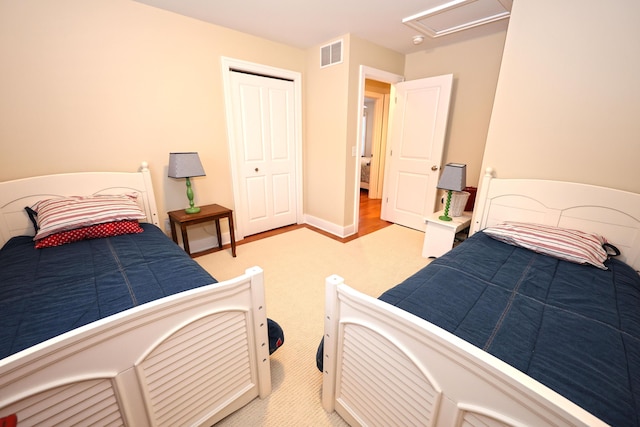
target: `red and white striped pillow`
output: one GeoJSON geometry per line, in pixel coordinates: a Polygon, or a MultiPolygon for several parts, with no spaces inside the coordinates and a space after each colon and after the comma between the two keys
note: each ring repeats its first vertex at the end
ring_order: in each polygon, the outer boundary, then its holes
{"type": "Polygon", "coordinates": [[[36,241],[56,233],[109,222],[128,220],[142,220],[147,217],[137,204],[137,195],[133,194],[119,195],[75,196],[42,200],[36,203],[32,208],[37,214],[38,231],[34,238],[36,241]]]}
{"type": "Polygon", "coordinates": [[[529,249],[533,251],[578,264],[590,264],[601,269],[608,270],[604,263],[607,258],[607,253],[603,246],[607,241],[603,236],[578,230],[569,229],[539,224],[512,222],[507,222],[503,224],[485,228],[483,232],[493,238],[505,243],[529,249]]]}

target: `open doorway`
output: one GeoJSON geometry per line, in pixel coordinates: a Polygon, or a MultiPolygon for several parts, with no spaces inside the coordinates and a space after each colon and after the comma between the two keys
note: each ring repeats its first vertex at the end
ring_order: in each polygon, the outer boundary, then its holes
{"type": "MultiPolygon", "coordinates": [[[[380,159],[384,159],[381,213],[381,218],[387,221],[424,231],[424,218],[434,211],[437,195],[437,180],[443,153],[453,80],[453,74],[425,78],[403,82],[401,77],[396,81],[377,77],[375,69],[361,67],[360,106],[364,108],[366,79],[391,83],[390,98],[392,100],[388,114],[389,124],[389,139],[380,159]],[[396,152],[392,157],[391,148],[396,152]]],[[[358,156],[356,167],[356,192],[355,197],[356,213],[360,196],[360,160],[358,156]]],[[[357,147],[360,148],[364,130],[359,119],[357,147]]],[[[359,220],[357,213],[354,218],[356,233],[359,220]]],[[[373,166],[375,157],[375,152],[371,160],[373,166]]],[[[378,70],[378,74],[385,74],[378,70]]]]}
{"type": "Polygon", "coordinates": [[[362,119],[359,126],[358,150],[356,176],[357,180],[354,198],[354,221],[356,234],[360,234],[360,228],[364,232],[371,227],[376,227],[385,222],[381,218],[381,202],[384,178],[384,166],[386,158],[386,144],[391,84],[404,80],[402,76],[364,66],[360,67],[360,92],[362,119]],[[368,179],[363,178],[362,163],[368,163],[364,172],[368,179]],[[369,152],[367,145],[369,139],[371,147],[369,152]],[[371,159],[363,159],[364,156],[371,159]]]}
{"type": "Polygon", "coordinates": [[[365,94],[362,120],[363,138],[360,152],[361,174],[361,189],[366,189],[371,199],[381,199],[384,179],[384,170],[389,110],[390,84],[369,79],[365,79],[365,94]]]}
{"type": "Polygon", "coordinates": [[[390,84],[373,80],[365,79],[365,96],[361,127],[363,131],[360,153],[360,191],[358,229],[359,234],[367,233],[375,230],[382,226],[381,213],[381,204],[384,175],[384,166],[389,104],[390,84]]]}

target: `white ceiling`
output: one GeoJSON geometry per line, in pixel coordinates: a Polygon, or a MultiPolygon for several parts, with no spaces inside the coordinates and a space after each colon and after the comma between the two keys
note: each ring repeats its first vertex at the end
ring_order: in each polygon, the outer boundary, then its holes
{"type": "MultiPolygon", "coordinates": [[[[259,0],[144,0],[135,1],[193,18],[296,47],[303,48],[324,44],[340,36],[349,33],[376,44],[404,54],[412,53],[503,30],[507,27],[508,18],[462,31],[434,38],[427,36],[422,44],[414,46],[412,38],[420,33],[404,24],[403,19],[451,2],[451,0],[274,0],[267,1],[259,0]]],[[[484,1],[466,0],[477,8],[484,1]]],[[[486,1],[493,4],[502,0],[486,1]]]]}

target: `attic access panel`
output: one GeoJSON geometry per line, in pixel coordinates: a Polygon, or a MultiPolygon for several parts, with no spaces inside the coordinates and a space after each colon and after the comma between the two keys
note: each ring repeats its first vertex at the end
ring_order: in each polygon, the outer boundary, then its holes
{"type": "Polygon", "coordinates": [[[422,33],[434,38],[499,20],[509,18],[513,0],[449,0],[428,10],[403,19],[404,24],[422,33]]]}

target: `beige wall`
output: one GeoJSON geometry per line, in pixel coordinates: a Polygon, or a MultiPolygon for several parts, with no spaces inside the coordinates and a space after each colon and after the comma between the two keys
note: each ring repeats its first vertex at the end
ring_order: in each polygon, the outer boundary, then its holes
{"type": "Polygon", "coordinates": [[[151,164],[160,212],[185,206],[184,182],[165,178],[169,151],[194,150],[200,153],[208,177],[193,179],[197,203],[233,204],[220,58],[225,56],[303,73],[304,213],[336,227],[349,228],[353,221],[356,164],[350,152],[357,139],[359,67],[363,65],[412,78],[454,73],[454,93],[445,160],[468,163],[470,186],[484,166],[494,166],[500,176],[535,176],[582,181],[640,191],[637,161],[640,156],[638,112],[640,108],[640,52],[635,47],[640,33],[632,18],[640,13],[640,4],[633,0],[622,0],[602,8],[572,0],[559,5],[549,0],[514,2],[482,168],[478,169],[505,32],[404,57],[351,35],[345,35],[345,63],[320,70],[318,46],[305,51],[187,18],[127,0],[72,0],[19,2],[0,0],[0,151],[0,181],[48,173],[90,170],[135,170],[143,159],[151,164]]]}
{"type": "Polygon", "coordinates": [[[14,2],[10,0],[0,0],[0,148],[0,181],[28,176],[62,172],[96,170],[135,171],[142,160],[149,161],[160,213],[187,205],[184,181],[165,178],[169,152],[190,150],[199,151],[207,176],[192,180],[198,204],[217,203],[233,207],[233,202],[221,70],[221,57],[225,56],[299,72],[304,72],[305,51],[167,12],[128,0],[71,0],[14,2]]]}
{"type": "Polygon", "coordinates": [[[353,227],[357,182],[355,178],[356,160],[351,154],[352,147],[356,146],[361,101],[359,97],[360,67],[364,66],[413,79],[453,73],[455,83],[444,160],[468,163],[468,184],[477,186],[487,132],[505,37],[505,30],[474,40],[454,44],[441,48],[404,56],[351,35],[345,35],[345,61],[341,64],[323,69],[319,68],[319,46],[307,51],[307,65],[305,77],[306,116],[305,147],[305,213],[314,218],[320,218],[342,228],[334,231],[339,234],[353,227]]]}
{"type": "Polygon", "coordinates": [[[514,1],[484,158],[484,167],[494,167],[499,177],[534,177],[581,182],[640,192],[640,67],[640,27],[637,22],[640,11],[640,3],[636,0],[621,0],[605,3],[576,0],[514,1]]]}
{"type": "MultiPolygon", "coordinates": [[[[404,56],[398,53],[375,45],[352,35],[348,34],[341,37],[344,42],[343,63],[320,69],[319,45],[307,50],[307,64],[305,76],[305,158],[305,212],[313,225],[323,227],[322,221],[329,221],[328,227],[338,235],[353,226],[356,158],[351,155],[352,148],[357,142],[357,129],[360,118],[359,79],[362,65],[401,75],[404,64],[404,56]],[[319,218],[321,222],[314,222],[319,218]]],[[[339,38],[325,43],[335,42],[339,38]]]]}
{"type": "MultiPolygon", "coordinates": [[[[304,103],[305,108],[304,157],[305,182],[304,187],[304,211],[314,225],[327,229],[319,220],[340,226],[344,224],[345,164],[344,146],[346,142],[348,74],[348,35],[343,36],[345,59],[342,63],[320,69],[320,45],[307,50],[306,54],[307,61],[304,78],[304,103]]],[[[336,42],[341,38],[326,42],[336,42]]]]}
{"type": "Polygon", "coordinates": [[[234,208],[226,128],[221,61],[224,56],[303,73],[303,171],[304,212],[333,226],[342,227],[352,222],[354,171],[350,148],[355,142],[355,125],[347,121],[355,114],[354,99],[358,85],[353,76],[360,62],[395,72],[402,69],[404,56],[356,39],[359,51],[355,61],[350,60],[350,35],[345,35],[345,63],[320,70],[318,47],[305,51],[216,26],[127,0],[74,0],[17,2],[0,0],[0,55],[3,59],[0,77],[0,181],[35,175],[88,170],[135,171],[143,159],[149,162],[160,212],[182,208],[186,203],[184,182],[165,177],[169,152],[193,150],[200,154],[207,176],[192,180],[197,204],[218,203],[234,208]]]}

